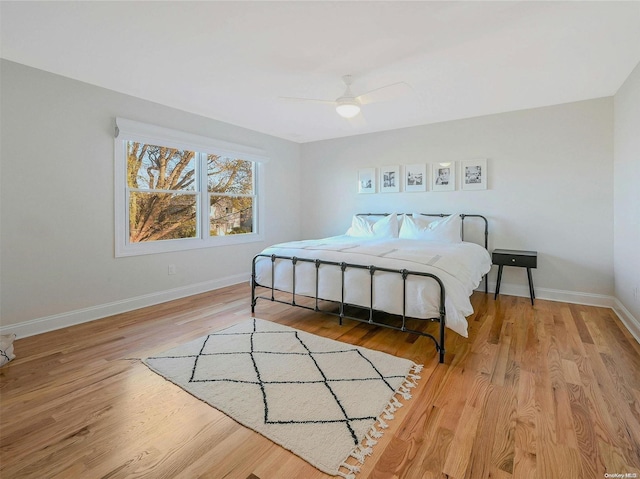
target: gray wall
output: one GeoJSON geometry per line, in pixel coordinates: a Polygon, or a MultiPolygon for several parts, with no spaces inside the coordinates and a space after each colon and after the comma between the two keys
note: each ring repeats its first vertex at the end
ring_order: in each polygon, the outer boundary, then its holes
{"type": "MultiPolygon", "coordinates": [[[[614,219],[614,247],[615,295],[632,316],[640,321],[640,63],[615,95],[615,101],[614,219]]],[[[637,331],[640,333],[640,322],[637,331]]]]}
{"type": "MultiPolygon", "coordinates": [[[[355,212],[460,212],[484,214],[491,220],[491,248],[533,249],[539,251],[539,268],[533,273],[538,297],[611,306],[614,294],[631,317],[640,317],[634,290],[639,285],[640,199],[639,195],[640,67],[636,69],[615,97],[600,99],[300,145],[242,128],[198,116],[3,60],[1,66],[0,269],[0,319],[3,330],[15,330],[24,335],[112,314],[248,279],[250,258],[268,244],[295,239],[343,234],[355,212]],[[266,168],[266,240],[260,243],[116,259],[114,255],[113,126],[118,116],[264,149],[271,159],[266,168]],[[486,157],[489,171],[488,190],[443,192],[357,194],[356,179],[359,168],[466,160],[486,157]],[[177,275],[167,275],[167,264],[177,265],[177,275]]],[[[525,271],[506,267],[501,290],[506,293],[528,295],[525,271]]],[[[490,288],[495,281],[495,271],[490,274],[490,288]]]]}
{"type": "MultiPolygon", "coordinates": [[[[7,61],[1,62],[1,161],[1,318],[3,326],[49,317],[52,327],[89,319],[249,279],[251,256],[270,244],[299,237],[300,148],[298,144],[177,110],[7,61]],[[116,116],[264,149],[270,160],[266,166],[266,242],[153,255],[114,258],[114,128],[116,116]],[[169,263],[177,265],[177,274],[169,276],[166,271],[169,263]]],[[[47,325],[39,324],[34,329],[47,329],[47,325]]]]}
{"type": "MultiPolygon", "coordinates": [[[[303,237],[340,234],[348,228],[351,214],[358,212],[446,212],[479,213],[487,216],[490,222],[490,248],[537,250],[539,254],[538,269],[533,273],[538,297],[596,303],[613,292],[613,99],[606,98],[588,101],[422,126],[353,137],[304,144],[302,148],[304,188],[303,237]],[[488,164],[488,189],[481,191],[462,191],[446,192],[357,194],[356,185],[358,168],[468,160],[486,157],[488,164]]],[[[528,295],[526,273],[516,268],[505,268],[501,292],[528,295]]],[[[490,286],[496,275],[495,270],[490,276],[490,286]]]]}

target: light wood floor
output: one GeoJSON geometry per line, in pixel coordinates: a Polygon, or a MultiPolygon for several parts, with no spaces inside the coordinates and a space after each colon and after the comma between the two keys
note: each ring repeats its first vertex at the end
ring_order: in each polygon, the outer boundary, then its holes
{"type": "MultiPolygon", "coordinates": [[[[527,299],[474,293],[469,339],[448,333],[446,364],[439,365],[431,340],[349,321],[341,328],[336,318],[265,301],[258,303],[256,316],[322,335],[411,359],[425,365],[416,393],[399,412],[357,478],[581,478],[604,478],[606,474],[640,474],[640,348],[611,310],[538,300],[533,308],[527,299]]],[[[147,369],[139,359],[243,320],[250,315],[248,286],[240,285],[16,341],[17,359],[0,370],[1,413],[0,454],[0,478],[112,478],[135,477],[166,478],[329,478],[298,457],[238,424],[147,369]]]]}

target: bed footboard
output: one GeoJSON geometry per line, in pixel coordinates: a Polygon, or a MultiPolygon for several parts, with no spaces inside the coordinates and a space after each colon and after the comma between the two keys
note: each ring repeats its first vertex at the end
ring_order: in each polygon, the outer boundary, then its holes
{"type": "Polygon", "coordinates": [[[251,288],[251,310],[253,315],[258,298],[337,316],[341,325],[344,318],[428,337],[432,339],[439,354],[439,362],[443,364],[445,356],[445,287],[441,280],[434,274],[405,270],[401,270],[341,262],[335,262],[316,259],[300,258],[293,256],[286,256],[263,254],[258,254],[253,258],[252,265],[251,288]],[[411,276],[417,276],[429,278],[437,283],[440,291],[439,298],[439,316],[434,318],[419,318],[425,320],[439,322],[439,338],[425,332],[406,328],[406,320],[411,318],[406,315],[407,297],[407,279],[411,276]],[[376,272],[383,272],[397,274],[402,278],[402,303],[401,326],[396,326],[374,321],[374,277],[376,272]],[[345,303],[345,271],[352,269],[369,270],[370,304],[367,306],[345,303]],[[315,302],[313,307],[296,303],[296,267],[297,263],[313,263],[315,267],[315,302]],[[341,270],[341,297],[339,301],[326,299],[319,297],[319,282],[320,268],[323,265],[333,266],[341,270]],[[275,264],[277,260],[290,261],[292,266],[292,291],[284,293],[291,293],[291,299],[287,301],[275,297],[275,292],[279,290],[275,286],[275,264]],[[269,258],[271,262],[271,286],[265,286],[258,284],[256,274],[256,262],[261,258],[269,258]],[[352,306],[368,311],[368,320],[346,314],[346,308],[352,306]],[[320,308],[320,301],[333,303],[338,305],[338,312],[320,308]],[[257,295],[257,288],[270,289],[270,297],[257,295]]]}

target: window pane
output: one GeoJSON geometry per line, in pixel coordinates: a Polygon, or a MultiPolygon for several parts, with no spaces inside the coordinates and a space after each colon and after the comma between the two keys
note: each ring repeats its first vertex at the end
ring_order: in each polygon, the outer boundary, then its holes
{"type": "Polygon", "coordinates": [[[195,177],[196,152],[128,141],[127,146],[127,179],[129,188],[172,190],[196,190],[195,177]]]}
{"type": "Polygon", "coordinates": [[[253,219],[253,197],[233,197],[210,195],[210,236],[220,236],[236,234],[245,234],[254,232],[253,219]]]}
{"type": "Polygon", "coordinates": [[[131,192],[129,207],[130,218],[129,241],[132,243],[196,237],[197,233],[196,211],[197,207],[197,196],[193,194],[178,194],[131,192]]]}
{"type": "Polygon", "coordinates": [[[207,184],[209,192],[236,194],[253,194],[253,162],[244,160],[218,156],[209,154],[207,157],[207,184]]]}

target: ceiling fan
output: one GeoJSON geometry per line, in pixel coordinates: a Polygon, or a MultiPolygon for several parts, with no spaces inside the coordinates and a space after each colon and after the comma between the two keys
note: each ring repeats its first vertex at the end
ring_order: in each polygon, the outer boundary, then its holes
{"type": "Polygon", "coordinates": [[[398,82],[390,84],[377,88],[356,96],[352,93],[351,85],[353,81],[352,75],[344,75],[342,79],[346,86],[345,92],[335,100],[326,100],[306,98],[290,97],[279,97],[279,100],[299,102],[308,102],[330,104],[335,105],[336,110],[339,115],[345,118],[351,118],[357,115],[360,111],[362,105],[391,99],[402,94],[406,90],[412,88],[405,82],[398,82]]]}

